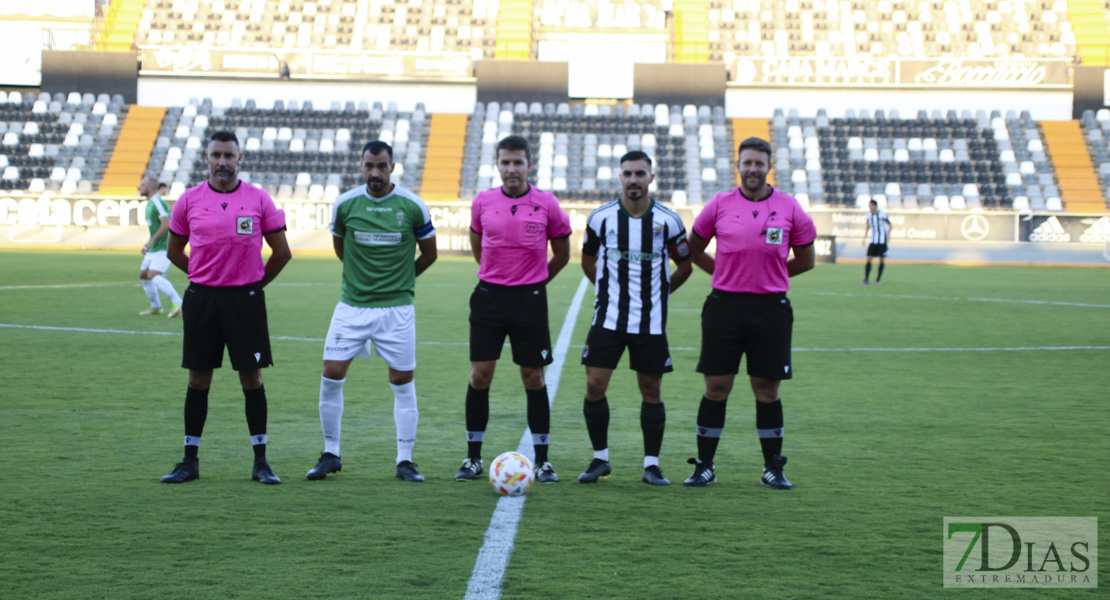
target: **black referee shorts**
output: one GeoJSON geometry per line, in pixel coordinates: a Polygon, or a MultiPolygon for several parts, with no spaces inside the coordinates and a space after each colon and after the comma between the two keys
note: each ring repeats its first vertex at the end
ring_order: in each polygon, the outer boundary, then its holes
{"type": "Polygon", "coordinates": [[[470,362],[481,362],[499,359],[507,335],[510,341],[514,363],[524,367],[541,367],[553,363],[548,318],[548,308],[545,285],[541,283],[521,286],[504,286],[479,281],[470,299],[470,362]]]}
{"type": "Polygon", "coordinates": [[[886,243],[880,244],[871,243],[868,247],[866,256],[871,257],[885,257],[887,253],[888,247],[886,243]]]}
{"type": "Polygon", "coordinates": [[[190,283],[184,294],[182,311],[184,334],[182,367],[190,369],[213,369],[221,367],[225,345],[233,368],[237,371],[249,371],[271,366],[272,360],[264,291],[259,284],[237,287],[214,287],[190,283]]]}
{"type": "Polygon", "coordinates": [[[666,334],[632,334],[625,332],[610,330],[598,325],[592,325],[582,355],[581,364],[590,367],[609,369],[616,369],[626,346],[629,351],[631,369],[639,373],[655,375],[672,372],[674,368],[670,357],[666,334]]]}
{"type": "Polygon", "coordinates": [[[702,344],[697,371],[707,375],[725,375],[738,373],[742,356],[747,355],[747,372],[749,376],[775,380],[792,379],[791,356],[791,340],[793,320],[792,306],[784,293],[760,294],[727,292],[714,289],[704,303],[702,314],[702,344]]]}

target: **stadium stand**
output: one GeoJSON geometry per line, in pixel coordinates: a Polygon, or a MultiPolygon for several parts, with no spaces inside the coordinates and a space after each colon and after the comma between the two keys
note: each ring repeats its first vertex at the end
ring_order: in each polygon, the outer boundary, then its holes
{"type": "Polygon", "coordinates": [[[184,107],[170,107],[167,112],[148,162],[148,172],[171,184],[170,196],[176,197],[189,186],[198,184],[208,178],[203,147],[205,140],[215,131],[223,129],[235,131],[246,155],[240,170],[244,179],[265,187],[278,199],[298,198],[330,201],[343,191],[361,183],[357,168],[358,152],[365,141],[381,139],[393,145],[396,168],[394,176],[402,186],[419,191],[427,142],[426,115],[423,105],[418,104],[413,111],[399,112],[394,102],[387,105],[347,102],[343,105],[335,101],[327,110],[316,110],[310,102],[278,101],[269,109],[259,109],[253,101],[235,102],[229,107],[214,106],[210,99],[191,99],[184,107]]]}
{"type": "Polygon", "coordinates": [[[498,0],[427,0],[410,2],[337,0],[305,1],[301,0],[149,0],[137,26],[135,45],[170,45],[220,47],[320,49],[333,50],[372,51],[469,52],[474,59],[494,57],[498,0]]]}
{"type": "Polygon", "coordinates": [[[914,117],[902,118],[897,111],[849,111],[845,117],[829,118],[822,109],[813,117],[801,117],[795,108],[787,112],[777,111],[772,121],[771,138],[776,150],[775,169],[779,174],[777,186],[811,205],[853,206],[865,207],[872,198],[885,207],[948,210],[1015,208],[1026,210],[1061,210],[1063,192],[1054,174],[1054,165],[1039,126],[1026,111],[1020,114],[979,111],[921,111],[914,117]]]}
{"type": "Polygon", "coordinates": [[[95,191],[114,148],[120,120],[128,109],[121,96],[82,94],[39,94],[11,92],[0,97],[0,189],[33,192],[91,193],[95,191]]]}
{"type": "Polygon", "coordinates": [[[631,105],[491,103],[476,105],[468,125],[460,193],[465,199],[479,190],[499,185],[499,177],[494,164],[496,142],[505,135],[514,134],[525,136],[533,145],[533,177],[539,187],[553,191],[562,199],[586,201],[608,200],[619,193],[619,159],[627,150],[642,149],[654,158],[656,177],[652,190],[663,200],[672,200],[678,204],[703,202],[719,191],[734,188],[730,157],[732,137],[721,106],[631,105]]]}
{"type": "Polygon", "coordinates": [[[729,63],[741,56],[898,57],[924,57],[953,56],[965,58],[993,58],[1020,55],[1026,58],[1076,56],[1076,38],[1069,17],[1069,2],[1033,0],[914,2],[897,0],[861,1],[786,0],[781,2],[754,0],[712,0],[707,3],[708,21],[709,60],[729,63]]]}
{"type": "Polygon", "coordinates": [[[143,10],[146,0],[114,0],[104,5],[106,12],[103,20],[102,29],[97,37],[96,45],[98,49],[115,52],[122,52],[130,50],[136,38],[136,32],[139,27],[143,10]]]}
{"type": "Polygon", "coordinates": [[[771,182],[811,206],[860,207],[875,198],[884,207],[935,210],[1012,209],[1034,211],[1105,212],[1110,194],[1110,111],[1088,112],[1079,121],[1035,122],[1028,112],[935,111],[904,118],[895,111],[861,109],[831,119],[823,109],[805,117],[796,109],[778,110],[772,119],[726,119],[721,106],[486,103],[477,103],[471,115],[427,114],[423,106],[400,112],[395,104],[339,102],[319,111],[310,102],[278,101],[270,108],[259,108],[252,99],[216,107],[209,98],[166,109],[124,105],[122,97],[11,93],[0,104],[0,190],[131,195],[144,171],[171,185],[171,198],[208,177],[202,146],[212,132],[225,128],[237,132],[247,156],[242,168],[244,178],[269,189],[276,198],[329,201],[361,180],[355,167],[358,148],[367,140],[382,139],[394,145],[398,182],[436,201],[464,199],[499,182],[493,154],[496,141],[508,134],[524,135],[534,145],[534,183],[569,201],[606,201],[618,192],[619,157],[629,149],[642,149],[655,158],[657,198],[678,204],[706,202],[715,193],[736,187],[735,145],[751,134],[770,139],[776,148],[771,182]]]}
{"type": "Polygon", "coordinates": [[[1079,122],[1093,171],[1096,177],[1104,204],[1103,211],[1110,207],[1110,146],[1107,135],[1110,130],[1110,109],[1101,109],[1097,113],[1089,110],[1084,112],[1079,122]]]}
{"type": "Polygon", "coordinates": [[[1089,153],[1100,184],[1104,199],[1110,206],[1110,141],[1108,141],[1107,133],[1110,129],[1110,110],[1102,109],[1095,113],[1087,110],[1082,117],[1081,122],[1089,153]]]}

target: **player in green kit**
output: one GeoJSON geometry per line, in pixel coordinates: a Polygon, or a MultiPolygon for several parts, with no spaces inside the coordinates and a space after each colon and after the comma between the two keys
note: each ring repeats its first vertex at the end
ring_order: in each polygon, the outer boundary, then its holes
{"type": "Polygon", "coordinates": [[[140,269],[140,278],[144,291],[150,302],[150,308],[139,313],[144,316],[161,314],[162,308],[159,291],[170,299],[173,306],[168,316],[172,318],[181,314],[182,299],[173,286],[163,275],[171,265],[167,255],[170,212],[160,194],[156,193],[159,184],[156,178],[148,176],[141,180],[138,192],[148,199],[145,214],[151,236],[142,249],[144,256],[140,269]]]}
{"type": "Polygon", "coordinates": [[[340,195],[335,202],[331,227],[334,251],[343,264],[341,298],[334,311],[324,345],[323,368],[319,398],[319,412],[325,448],[317,464],[305,474],[311,480],[324,479],[328,474],[340,471],[340,427],[344,404],[342,389],[351,362],[357,356],[370,358],[371,350],[385,361],[394,398],[394,414],[397,436],[396,477],[414,483],[425,480],[412,461],[418,414],[414,379],[415,343],[414,280],[437,259],[435,232],[428,208],[420,196],[389,181],[394,167],[391,147],[383,141],[366,143],[362,151],[361,168],[366,184],[340,195]]]}

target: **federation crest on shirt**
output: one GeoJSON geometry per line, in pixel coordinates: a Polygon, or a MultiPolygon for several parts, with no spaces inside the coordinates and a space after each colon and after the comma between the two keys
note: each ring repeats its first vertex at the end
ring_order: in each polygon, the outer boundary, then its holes
{"type": "Polygon", "coordinates": [[[766,235],[766,244],[781,245],[783,244],[783,228],[768,228],[766,235]]]}
{"type": "Polygon", "coordinates": [[[253,234],[253,217],[249,216],[241,216],[237,218],[237,224],[236,231],[238,235],[249,235],[253,234]]]}

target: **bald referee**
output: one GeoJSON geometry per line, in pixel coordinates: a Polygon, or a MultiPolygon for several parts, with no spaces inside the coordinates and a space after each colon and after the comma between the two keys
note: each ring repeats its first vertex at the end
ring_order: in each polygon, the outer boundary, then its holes
{"type": "Polygon", "coordinates": [[[265,190],[239,180],[239,166],[242,156],[237,137],[228,130],[213,133],[205,153],[211,179],[183,193],[172,209],[168,255],[173,264],[187,273],[191,283],[185,291],[183,303],[184,344],[182,366],[190,370],[184,408],[185,436],[184,459],[160,480],[164,483],[181,483],[199,478],[198,452],[208,409],[208,395],[214,369],[221,368],[225,345],[233,368],[238,374],[245,398],[245,413],[255,458],[251,478],[264,484],[280,484],[266,460],[267,401],[260,370],[272,364],[264,290],[292,258],[285,235],[285,217],[265,190]],[[261,255],[263,239],[273,252],[264,265],[261,255]],[[186,243],[190,245],[192,254],[185,254],[186,243]]]}
{"type": "Polygon", "coordinates": [[[760,483],[774,489],[790,490],[792,486],[782,473],[787,458],[781,455],[784,427],[783,409],[779,394],[780,381],[793,377],[790,359],[793,312],[786,295],[790,278],[814,268],[816,227],[795,198],[773,188],[765,182],[771,167],[772,147],[767,141],[754,137],[745,139],[739,147],[737,166],[741,177],[741,187],[715,196],[696,217],[690,240],[692,258],[697,261],[713,237],[717,240],[715,263],[712,270],[712,290],[704,304],[702,314],[702,344],[697,370],[704,375],[705,389],[698,412],[696,429],[698,456],[688,461],[696,466],[692,475],[683,482],[687,486],[703,486],[716,482],[714,456],[724,427],[726,404],[743,356],[756,402],[756,425],[764,460],[760,483]]]}

